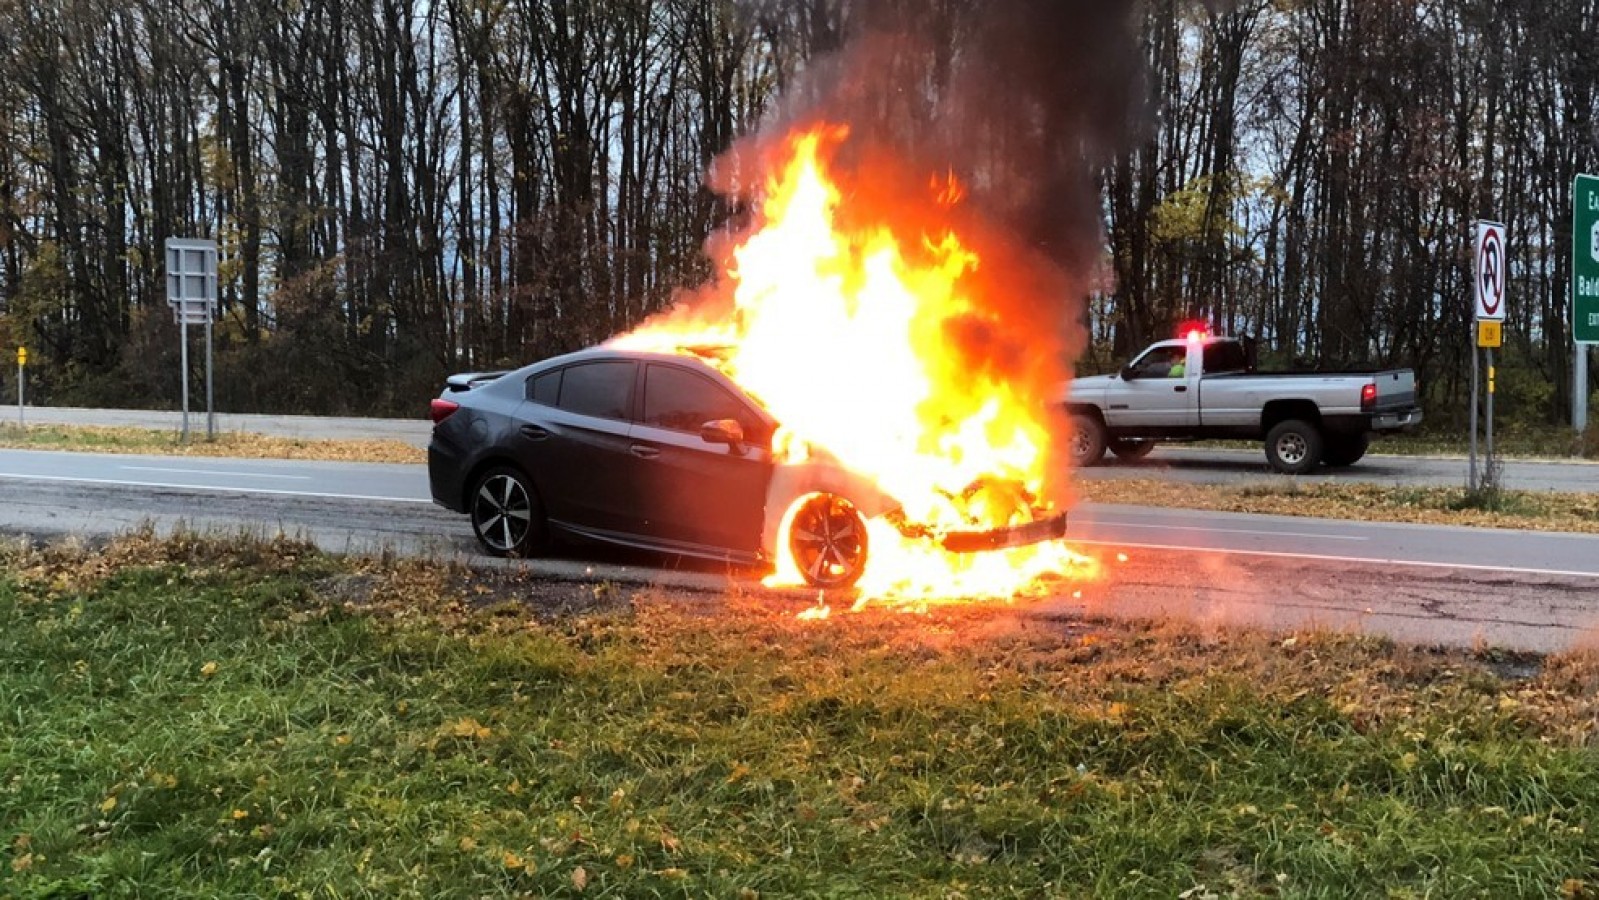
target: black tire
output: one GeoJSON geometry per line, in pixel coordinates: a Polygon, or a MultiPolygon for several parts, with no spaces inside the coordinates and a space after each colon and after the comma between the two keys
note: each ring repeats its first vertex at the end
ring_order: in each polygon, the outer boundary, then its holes
{"type": "Polygon", "coordinates": [[[469,499],[469,513],[476,536],[486,552],[498,557],[526,557],[535,555],[544,549],[547,541],[547,525],[541,503],[529,480],[521,471],[509,467],[498,467],[486,470],[478,480],[469,499]]]}
{"type": "Polygon", "coordinates": [[[1322,458],[1324,443],[1320,430],[1313,424],[1300,420],[1286,420],[1273,427],[1267,434],[1265,445],[1266,460],[1274,470],[1286,474],[1306,474],[1316,469],[1322,458]]]}
{"type": "Polygon", "coordinates": [[[1108,449],[1120,459],[1128,461],[1134,461],[1146,457],[1155,447],[1157,442],[1153,440],[1142,440],[1113,438],[1108,441],[1108,449]]]}
{"type": "Polygon", "coordinates": [[[1368,451],[1370,440],[1369,435],[1363,434],[1330,436],[1326,439],[1323,460],[1324,464],[1331,466],[1349,466],[1359,461],[1368,451]]]}
{"type": "Polygon", "coordinates": [[[1075,413],[1070,416],[1073,432],[1070,450],[1071,463],[1076,467],[1088,467],[1098,464],[1102,459],[1107,447],[1107,437],[1104,425],[1097,417],[1084,413],[1075,413]]]}
{"type": "Polygon", "coordinates": [[[869,547],[866,523],[856,507],[845,498],[833,494],[817,493],[803,499],[790,524],[787,548],[800,574],[810,586],[826,589],[841,589],[853,586],[866,569],[869,547]]]}

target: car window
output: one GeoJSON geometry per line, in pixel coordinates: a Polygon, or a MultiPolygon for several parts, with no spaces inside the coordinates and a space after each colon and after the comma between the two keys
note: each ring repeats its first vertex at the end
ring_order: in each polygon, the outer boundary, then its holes
{"type": "Polygon", "coordinates": [[[644,424],[665,429],[697,433],[706,422],[724,419],[732,419],[739,422],[749,442],[764,443],[764,425],[745,404],[719,385],[700,375],[674,366],[652,365],[647,368],[644,402],[644,424]]]}
{"type": "Polygon", "coordinates": [[[1134,369],[1139,378],[1151,378],[1181,377],[1184,369],[1180,368],[1174,373],[1173,366],[1185,366],[1187,353],[1186,346],[1175,345],[1154,348],[1135,363],[1134,369]]]}
{"type": "Polygon", "coordinates": [[[1206,374],[1245,370],[1248,365],[1243,345],[1229,341],[1220,341],[1204,347],[1203,368],[1206,374]]]}
{"type": "Polygon", "coordinates": [[[606,361],[579,364],[563,368],[558,403],[560,409],[579,414],[605,418],[626,420],[629,416],[636,363],[624,361],[606,361]]]}
{"type": "Polygon", "coordinates": [[[548,406],[556,406],[558,402],[563,370],[557,370],[535,376],[529,380],[527,387],[527,398],[537,404],[548,406]]]}

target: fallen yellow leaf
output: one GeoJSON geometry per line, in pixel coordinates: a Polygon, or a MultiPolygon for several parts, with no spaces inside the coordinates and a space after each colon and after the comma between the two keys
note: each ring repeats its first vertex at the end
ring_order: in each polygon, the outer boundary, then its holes
{"type": "Polygon", "coordinates": [[[215,675],[219,668],[218,662],[213,661],[208,661],[201,666],[200,671],[201,676],[208,679],[215,675]]]}
{"type": "Polygon", "coordinates": [[[99,806],[101,814],[108,814],[116,808],[119,802],[117,796],[113,795],[107,797],[99,806]]]}

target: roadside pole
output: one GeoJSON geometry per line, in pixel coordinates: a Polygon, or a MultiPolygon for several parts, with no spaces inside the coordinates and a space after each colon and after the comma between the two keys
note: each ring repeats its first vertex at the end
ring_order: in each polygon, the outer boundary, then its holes
{"type": "Polygon", "coordinates": [[[205,360],[206,372],[207,439],[215,439],[213,375],[212,321],[215,315],[217,299],[217,243],[211,240],[168,238],[165,242],[166,275],[169,304],[180,327],[182,382],[181,392],[182,416],[182,441],[187,444],[189,437],[189,410],[188,325],[192,322],[204,322],[206,342],[205,360]]]}
{"type": "Polygon", "coordinates": [[[182,415],[181,438],[182,443],[187,444],[189,440],[189,405],[188,326],[187,316],[180,316],[180,343],[181,399],[182,415]]]}
{"type": "Polygon", "coordinates": [[[1487,362],[1487,369],[1485,457],[1485,471],[1492,472],[1494,453],[1494,405],[1496,389],[1496,374],[1493,347],[1486,348],[1487,362]]]}
{"type": "Polygon", "coordinates": [[[1477,441],[1478,361],[1479,351],[1486,351],[1486,440],[1483,473],[1491,478],[1493,470],[1493,427],[1496,375],[1493,350],[1502,345],[1502,328],[1505,317],[1505,289],[1508,278],[1508,255],[1505,239],[1505,227],[1502,223],[1480,220],[1473,227],[1473,277],[1474,311],[1473,382],[1471,416],[1471,456],[1469,469],[1470,489],[1477,490],[1481,485],[1478,472],[1476,446],[1477,441]]]}
{"type": "Polygon", "coordinates": [[[1599,343],[1599,176],[1580,174],[1574,180],[1572,195],[1572,245],[1571,249],[1572,295],[1572,331],[1574,346],[1572,389],[1572,423],[1576,438],[1580,439],[1588,425],[1589,376],[1588,351],[1593,344],[1599,343]]]}
{"type": "Polygon", "coordinates": [[[25,375],[27,359],[27,350],[25,346],[19,346],[17,351],[18,395],[18,421],[19,427],[25,427],[25,375]]]}
{"type": "Polygon", "coordinates": [[[1469,417],[1469,460],[1467,490],[1475,491],[1477,487],[1478,477],[1477,471],[1478,441],[1479,367],[1478,335],[1474,333],[1480,329],[1480,322],[1474,321],[1472,326],[1474,337],[1471,353],[1472,366],[1469,417]]]}
{"type": "Polygon", "coordinates": [[[1572,395],[1572,418],[1574,430],[1579,438],[1587,429],[1588,371],[1588,345],[1580,342],[1575,344],[1574,374],[1572,395]]]}
{"type": "Polygon", "coordinates": [[[207,441],[215,441],[215,423],[213,381],[213,315],[211,309],[208,305],[205,320],[206,362],[207,441]]]}

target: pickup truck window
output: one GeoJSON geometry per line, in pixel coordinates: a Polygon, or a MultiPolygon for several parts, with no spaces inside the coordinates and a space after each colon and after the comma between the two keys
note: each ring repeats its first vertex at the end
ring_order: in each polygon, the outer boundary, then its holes
{"type": "Polygon", "coordinates": [[[1214,374],[1233,371],[1245,371],[1248,367],[1247,357],[1243,345],[1230,341],[1218,341],[1205,347],[1203,351],[1203,370],[1205,374],[1214,374]]]}
{"type": "Polygon", "coordinates": [[[1183,377],[1187,354],[1186,346],[1167,346],[1153,348],[1131,366],[1131,374],[1137,378],[1152,378],[1183,377]]]}

